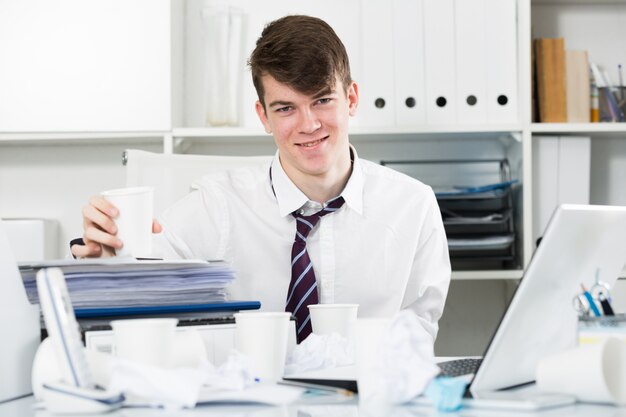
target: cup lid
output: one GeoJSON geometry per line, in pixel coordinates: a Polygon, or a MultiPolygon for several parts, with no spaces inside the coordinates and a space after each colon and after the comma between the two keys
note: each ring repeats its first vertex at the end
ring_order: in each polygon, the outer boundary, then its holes
{"type": "Polygon", "coordinates": [[[358,308],[360,304],[334,303],[329,303],[325,304],[314,304],[306,306],[309,308],[320,309],[344,308],[358,308]]]}
{"type": "Polygon", "coordinates": [[[155,189],[153,187],[143,186],[139,186],[137,187],[130,187],[120,188],[103,191],[100,194],[103,196],[121,196],[128,195],[141,194],[151,192],[155,189]]]}

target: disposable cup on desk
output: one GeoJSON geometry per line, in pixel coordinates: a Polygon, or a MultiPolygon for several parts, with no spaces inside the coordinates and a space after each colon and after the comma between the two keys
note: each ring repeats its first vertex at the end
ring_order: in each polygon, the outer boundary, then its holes
{"type": "Polygon", "coordinates": [[[265,382],[275,382],[283,377],[285,365],[288,340],[289,323],[291,314],[286,312],[245,312],[234,314],[236,324],[235,337],[235,348],[249,358],[254,376],[265,382]]]}
{"type": "Polygon", "coordinates": [[[599,343],[582,346],[544,358],[537,364],[536,379],[538,388],[543,391],[573,395],[580,401],[621,405],[626,405],[626,344],[619,339],[609,338],[599,343]]]}
{"type": "Polygon", "coordinates": [[[154,192],[153,187],[130,187],[105,191],[101,193],[104,198],[115,206],[119,211],[119,215],[114,220],[118,230],[116,235],[123,243],[123,247],[115,251],[118,256],[138,257],[151,257],[152,251],[153,196],[154,192]]]}
{"type": "Polygon", "coordinates": [[[172,318],[146,318],[142,319],[114,320],[111,323],[114,335],[113,353],[120,358],[162,368],[168,368],[174,365],[175,336],[178,319],[172,318]]]}
{"type": "Polygon", "coordinates": [[[337,333],[349,340],[353,339],[352,331],[354,322],[356,322],[359,304],[315,304],[308,306],[311,318],[312,330],[316,335],[327,335],[333,333],[337,333]]]}
{"type": "Polygon", "coordinates": [[[206,361],[208,360],[205,344],[199,332],[195,327],[198,326],[185,326],[176,328],[173,347],[173,351],[172,366],[177,367],[185,367],[196,368],[206,361]]]}
{"type": "Polygon", "coordinates": [[[380,377],[382,355],[381,352],[383,339],[391,327],[392,320],[388,318],[367,318],[356,320],[353,325],[355,337],[356,369],[357,369],[357,382],[359,394],[359,403],[377,406],[381,406],[386,404],[387,400],[386,392],[387,388],[380,377]]]}

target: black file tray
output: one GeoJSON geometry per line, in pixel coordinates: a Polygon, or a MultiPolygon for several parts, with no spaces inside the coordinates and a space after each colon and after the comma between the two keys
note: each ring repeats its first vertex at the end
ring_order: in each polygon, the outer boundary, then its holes
{"type": "Polygon", "coordinates": [[[509,189],[485,193],[460,195],[456,196],[436,196],[441,210],[464,211],[488,211],[497,212],[511,207],[511,189],[509,189]]]}
{"type": "Polygon", "coordinates": [[[449,238],[449,253],[453,269],[457,270],[474,269],[498,269],[508,267],[515,259],[515,234],[506,234],[504,235],[486,235],[475,236],[471,235],[463,236],[461,239],[468,242],[472,242],[471,245],[457,245],[455,238],[449,238]],[[500,241],[494,243],[489,240],[497,237],[500,241]]]}
{"type": "Polygon", "coordinates": [[[486,256],[478,258],[479,257],[468,257],[452,256],[450,258],[452,270],[457,271],[493,270],[512,269],[516,266],[516,259],[514,255],[506,256],[486,256]]]}
{"type": "Polygon", "coordinates": [[[511,179],[510,168],[507,159],[465,159],[461,160],[432,160],[380,161],[385,165],[418,179],[432,186],[437,198],[449,243],[449,252],[453,270],[511,269],[517,266],[515,219],[513,199],[513,183],[511,179]],[[462,239],[471,244],[457,246],[454,239],[462,239]],[[501,238],[498,244],[485,244],[490,238],[492,243],[494,238],[501,238]]]}
{"type": "Polygon", "coordinates": [[[489,235],[506,233],[513,229],[513,218],[511,209],[504,210],[502,213],[494,213],[491,211],[482,212],[478,211],[462,215],[445,209],[441,209],[443,218],[444,227],[448,237],[474,235],[489,235]]]}
{"type": "Polygon", "coordinates": [[[451,255],[457,255],[463,257],[502,256],[507,256],[515,240],[515,236],[512,234],[506,234],[508,235],[481,237],[474,237],[470,236],[459,239],[467,242],[472,242],[469,244],[463,245],[455,243],[458,239],[450,238],[449,241],[449,250],[451,255]],[[497,238],[498,242],[492,242],[490,238],[497,238]]]}

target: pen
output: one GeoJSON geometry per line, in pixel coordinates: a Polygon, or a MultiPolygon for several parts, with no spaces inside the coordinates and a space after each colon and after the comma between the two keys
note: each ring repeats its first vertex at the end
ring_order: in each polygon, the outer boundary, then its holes
{"type": "Polygon", "coordinates": [[[598,296],[599,301],[604,314],[604,315],[609,316],[614,316],[614,312],[610,303],[604,293],[600,293],[598,296]]]}
{"type": "Polygon", "coordinates": [[[602,316],[594,301],[591,295],[582,283],[581,285],[583,292],[583,294],[587,300],[590,308],[596,317],[602,316]]]}
{"type": "Polygon", "coordinates": [[[619,84],[620,96],[621,100],[624,100],[624,88],[622,72],[622,65],[620,64],[618,64],[618,70],[619,84]]]}
{"type": "Polygon", "coordinates": [[[277,385],[291,386],[303,388],[310,390],[322,391],[332,393],[334,393],[350,397],[355,394],[351,391],[346,389],[338,388],[330,386],[294,381],[279,380],[281,381],[277,381],[277,385]]]}

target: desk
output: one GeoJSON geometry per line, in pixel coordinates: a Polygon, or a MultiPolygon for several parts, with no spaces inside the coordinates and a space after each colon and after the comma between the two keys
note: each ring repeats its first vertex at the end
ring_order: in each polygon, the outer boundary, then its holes
{"type": "MultiPolygon", "coordinates": [[[[367,410],[359,409],[356,399],[343,400],[341,399],[333,400],[310,399],[283,407],[276,407],[256,405],[208,405],[200,406],[190,410],[170,411],[144,408],[128,409],[122,409],[101,416],[112,417],[196,417],[202,416],[214,417],[352,417],[504,417],[626,417],[626,407],[618,408],[617,407],[582,404],[545,410],[535,413],[524,412],[520,411],[510,412],[495,410],[464,409],[454,413],[439,413],[428,407],[405,406],[384,410],[367,410]]],[[[56,417],[45,410],[33,410],[34,398],[30,396],[17,400],[0,404],[0,416],[31,417],[56,417]]]]}

